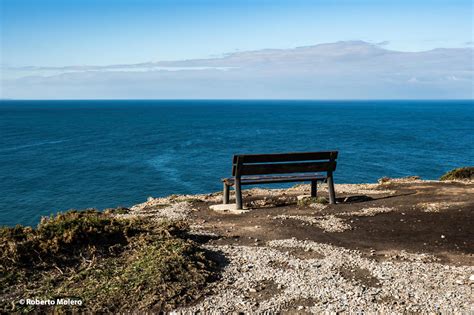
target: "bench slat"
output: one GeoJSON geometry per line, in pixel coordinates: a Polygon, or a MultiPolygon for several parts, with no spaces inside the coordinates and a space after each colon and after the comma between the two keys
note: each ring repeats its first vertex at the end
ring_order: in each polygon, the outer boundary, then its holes
{"type": "Polygon", "coordinates": [[[252,175],[275,174],[295,173],[314,172],[327,171],[331,171],[335,170],[336,166],[336,162],[304,162],[300,163],[273,164],[249,164],[241,165],[240,175],[252,175]]]}
{"type": "MultiPolygon", "coordinates": [[[[253,184],[266,183],[289,182],[296,182],[318,180],[325,180],[327,176],[320,174],[303,174],[299,175],[275,176],[247,176],[241,178],[241,184],[248,185],[253,184]]],[[[231,178],[225,178],[221,180],[232,186],[235,180],[232,176],[231,178]]]]}
{"type": "Polygon", "coordinates": [[[304,161],[330,160],[337,159],[338,151],[323,151],[321,152],[297,152],[293,153],[271,154],[256,154],[234,155],[233,162],[235,164],[237,160],[237,157],[239,157],[241,163],[262,163],[281,162],[304,161]]]}

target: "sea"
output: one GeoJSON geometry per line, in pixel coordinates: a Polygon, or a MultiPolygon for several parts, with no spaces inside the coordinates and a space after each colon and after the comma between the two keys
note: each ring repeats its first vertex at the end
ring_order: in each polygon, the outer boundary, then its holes
{"type": "MultiPolygon", "coordinates": [[[[336,183],[373,183],[382,177],[399,177],[416,175],[426,179],[436,179],[453,168],[474,165],[474,100],[424,101],[308,101],[262,100],[102,100],[44,101],[1,100],[0,105],[0,225],[36,225],[42,216],[70,209],[127,207],[145,201],[150,196],[156,197],[174,194],[192,194],[216,192],[222,189],[221,178],[231,175],[232,154],[339,150],[337,170],[334,174],[336,183]]],[[[272,186],[285,187],[287,183],[272,186]]]]}

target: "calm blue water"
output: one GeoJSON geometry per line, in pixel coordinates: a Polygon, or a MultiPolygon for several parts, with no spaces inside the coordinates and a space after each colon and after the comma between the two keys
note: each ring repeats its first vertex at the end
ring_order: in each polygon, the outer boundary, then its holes
{"type": "Polygon", "coordinates": [[[75,208],[128,206],[146,200],[147,196],[162,196],[175,193],[205,193],[221,190],[220,178],[230,174],[233,153],[255,153],[328,150],[340,150],[340,156],[335,178],[336,182],[373,182],[384,176],[392,177],[418,175],[426,179],[435,179],[452,168],[474,164],[474,101],[344,101],[336,102],[314,101],[1,101],[0,106],[0,224],[36,224],[41,216],[53,212],[75,208]]]}

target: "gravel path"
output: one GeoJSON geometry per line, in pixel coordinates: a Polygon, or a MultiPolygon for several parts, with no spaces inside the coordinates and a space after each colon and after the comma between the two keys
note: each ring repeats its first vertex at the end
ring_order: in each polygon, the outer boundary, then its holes
{"type": "Polygon", "coordinates": [[[450,312],[458,312],[467,313],[473,310],[472,292],[474,283],[470,278],[474,272],[474,267],[463,266],[459,267],[449,266],[430,261],[425,254],[405,254],[408,261],[389,261],[379,262],[364,257],[357,251],[320,243],[289,239],[270,241],[264,247],[248,246],[208,246],[208,249],[222,252],[230,261],[225,267],[221,280],[211,285],[213,294],[194,306],[176,311],[189,314],[199,311],[218,313],[236,312],[295,311],[304,311],[313,313],[350,311],[355,312],[450,312]],[[308,253],[314,252],[318,255],[308,255],[308,259],[297,258],[292,252],[298,250],[308,253]]]}

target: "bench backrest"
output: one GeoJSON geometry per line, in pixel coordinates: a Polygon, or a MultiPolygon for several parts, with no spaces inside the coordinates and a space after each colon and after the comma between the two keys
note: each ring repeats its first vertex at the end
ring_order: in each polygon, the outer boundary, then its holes
{"type": "Polygon", "coordinates": [[[232,173],[233,176],[253,175],[278,174],[300,173],[317,172],[325,172],[332,173],[336,168],[337,151],[326,151],[322,152],[308,152],[292,153],[270,154],[260,154],[234,155],[232,173]]]}

